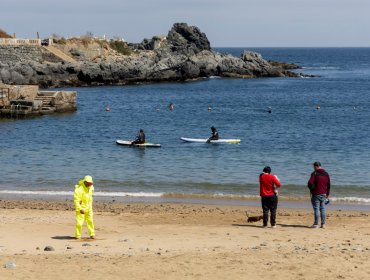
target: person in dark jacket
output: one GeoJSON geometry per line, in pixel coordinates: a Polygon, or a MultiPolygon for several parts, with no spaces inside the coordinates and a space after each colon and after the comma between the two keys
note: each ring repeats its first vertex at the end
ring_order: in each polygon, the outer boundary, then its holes
{"type": "Polygon", "coordinates": [[[211,140],[218,140],[219,138],[219,136],[216,128],[212,126],[211,129],[211,133],[212,133],[210,138],[208,138],[207,143],[210,143],[211,140]]]}
{"type": "Polygon", "coordinates": [[[143,129],[140,129],[140,130],[137,135],[134,141],[131,142],[131,145],[140,144],[144,144],[145,142],[145,135],[143,129]]]}
{"type": "Polygon", "coordinates": [[[263,212],[263,227],[267,227],[268,219],[268,214],[270,210],[271,216],[270,221],[272,229],[276,227],[276,214],[278,202],[277,189],[282,185],[276,175],[271,174],[271,168],[267,165],[263,170],[259,177],[260,187],[260,193],[263,212]]]}
{"type": "Polygon", "coordinates": [[[310,190],[311,196],[311,202],[313,207],[314,213],[314,224],[310,227],[314,228],[318,228],[319,216],[321,216],[321,228],[325,228],[326,217],[325,204],[329,203],[330,187],[330,177],[328,173],[322,168],[320,162],[316,162],[313,164],[314,172],[312,172],[309,180],[307,185],[310,190]]]}

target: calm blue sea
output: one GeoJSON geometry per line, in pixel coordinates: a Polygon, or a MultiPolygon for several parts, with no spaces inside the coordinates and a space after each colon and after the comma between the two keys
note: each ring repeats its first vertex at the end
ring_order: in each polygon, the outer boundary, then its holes
{"type": "MultiPolygon", "coordinates": [[[[269,165],[282,182],[281,196],[288,198],[307,197],[306,185],[314,161],[320,161],[332,178],[332,196],[339,200],[370,203],[370,48],[262,48],[253,50],[260,52],[264,58],[298,64],[303,67],[299,72],[321,76],[316,78],[288,78],[232,79],[212,78],[194,82],[157,84],[117,87],[74,88],[78,93],[78,109],[76,113],[46,116],[23,120],[0,120],[0,158],[1,162],[0,185],[0,195],[16,191],[22,194],[38,193],[71,194],[74,184],[86,174],[93,175],[97,195],[158,197],[163,196],[183,197],[191,196],[244,198],[258,196],[258,176],[265,165],[269,165]],[[211,125],[218,129],[221,138],[241,138],[241,144],[203,144],[183,143],[179,137],[209,138],[211,125]],[[159,149],[121,147],[115,144],[116,139],[132,140],[140,128],[144,128],[148,142],[163,144],[159,149]],[[170,102],[176,104],[173,111],[167,110],[170,102]],[[267,113],[267,107],[272,107],[272,114],[267,113]],[[110,106],[110,112],[105,111],[106,104],[110,106]],[[208,106],[213,107],[211,112],[207,111],[208,106]]],[[[242,48],[223,48],[217,50],[240,56],[242,48]]]]}

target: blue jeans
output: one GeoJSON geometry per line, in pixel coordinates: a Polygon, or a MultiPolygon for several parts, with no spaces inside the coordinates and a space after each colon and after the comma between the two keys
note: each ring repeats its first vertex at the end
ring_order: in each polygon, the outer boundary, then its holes
{"type": "Polygon", "coordinates": [[[314,225],[318,225],[319,217],[319,212],[320,210],[321,218],[321,225],[324,225],[326,220],[325,202],[326,196],[327,195],[323,194],[321,195],[312,195],[311,200],[312,205],[314,210],[314,225]]]}

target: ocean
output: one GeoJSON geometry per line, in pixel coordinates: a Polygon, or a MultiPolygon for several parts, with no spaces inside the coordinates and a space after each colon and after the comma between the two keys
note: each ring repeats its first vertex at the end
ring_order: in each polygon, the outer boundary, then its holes
{"type": "Polygon", "coordinates": [[[244,49],[260,52],[265,59],[299,64],[302,68],[295,71],[319,76],[314,78],[275,78],[235,79],[214,77],[196,81],[109,87],[73,88],[78,94],[78,111],[74,113],[53,115],[21,120],[0,119],[0,158],[1,162],[0,195],[42,196],[49,195],[72,196],[75,183],[89,173],[93,177],[97,197],[139,197],[144,201],[151,198],[174,199],[227,199],[232,200],[257,199],[259,194],[258,177],[265,165],[269,165],[282,182],[280,198],[294,201],[309,198],[309,193],[306,186],[314,161],[320,161],[332,178],[332,201],[370,205],[370,127],[367,123],[370,119],[370,48],[219,48],[215,50],[240,56],[244,49]],[[210,137],[210,126],[216,126],[221,138],[241,138],[240,144],[203,144],[182,142],[179,137],[202,138],[210,137]],[[162,148],[137,148],[117,146],[116,139],[132,140],[140,128],[144,129],[147,141],[161,144],[162,148]],[[176,106],[171,112],[167,106],[172,102],[176,106]],[[109,104],[110,112],[104,111],[109,104]],[[272,109],[271,113],[266,112],[268,107],[272,109]]]}

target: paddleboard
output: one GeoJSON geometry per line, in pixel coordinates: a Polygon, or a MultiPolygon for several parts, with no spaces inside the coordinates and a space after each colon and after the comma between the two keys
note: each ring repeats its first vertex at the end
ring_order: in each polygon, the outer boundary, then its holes
{"type": "MultiPolygon", "coordinates": [[[[190,138],[181,137],[180,139],[185,142],[200,143],[206,143],[208,139],[190,138]]],[[[240,143],[241,140],[239,139],[221,139],[217,140],[211,140],[210,143],[240,143]]]]}
{"type": "Polygon", "coordinates": [[[137,144],[131,145],[132,141],[120,140],[116,140],[116,142],[118,145],[138,147],[161,147],[161,145],[159,144],[149,143],[147,142],[143,144],[137,144]]]}

